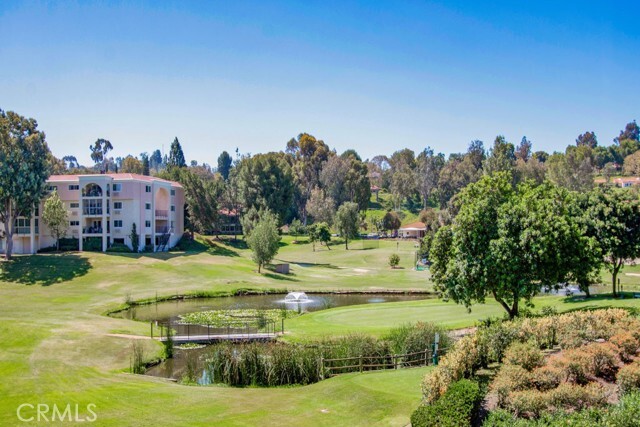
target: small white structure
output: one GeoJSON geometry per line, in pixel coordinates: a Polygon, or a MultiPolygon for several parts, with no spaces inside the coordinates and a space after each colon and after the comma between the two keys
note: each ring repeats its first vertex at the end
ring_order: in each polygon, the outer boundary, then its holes
{"type": "Polygon", "coordinates": [[[415,222],[399,228],[399,237],[404,238],[420,239],[424,237],[426,232],[426,225],[421,222],[415,222]]]}

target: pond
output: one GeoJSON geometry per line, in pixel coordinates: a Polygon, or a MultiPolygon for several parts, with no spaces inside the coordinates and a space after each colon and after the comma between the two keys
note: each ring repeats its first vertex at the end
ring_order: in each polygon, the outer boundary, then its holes
{"type": "Polygon", "coordinates": [[[434,295],[426,294],[378,294],[374,293],[358,294],[323,294],[307,293],[309,300],[303,303],[297,302],[285,302],[285,294],[252,295],[212,298],[200,298],[159,302],[155,304],[136,306],[113,315],[115,316],[140,321],[154,321],[165,322],[178,320],[178,316],[189,313],[211,310],[246,309],[277,309],[282,308],[302,312],[310,312],[343,306],[406,301],[416,301],[434,297],[434,295]]]}
{"type": "MultiPolygon", "coordinates": [[[[406,301],[416,301],[435,297],[429,294],[385,294],[381,293],[341,294],[320,294],[308,293],[308,299],[303,302],[293,302],[285,301],[285,294],[253,295],[213,298],[204,298],[168,301],[134,307],[116,314],[114,316],[141,321],[157,321],[162,322],[177,321],[180,315],[196,312],[211,310],[244,309],[271,309],[284,308],[301,312],[310,312],[343,306],[406,301]]],[[[209,346],[203,346],[196,349],[186,349],[174,348],[174,357],[149,368],[145,374],[149,375],[180,380],[185,375],[189,361],[196,364],[196,370],[199,384],[210,384],[204,369],[204,361],[209,351],[209,346]]]]}

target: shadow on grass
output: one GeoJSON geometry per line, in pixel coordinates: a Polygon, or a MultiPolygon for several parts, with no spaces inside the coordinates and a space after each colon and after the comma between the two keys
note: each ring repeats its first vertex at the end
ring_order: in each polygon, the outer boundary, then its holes
{"type": "Polygon", "coordinates": [[[263,276],[276,280],[286,281],[295,282],[300,282],[300,280],[293,277],[288,277],[291,276],[291,272],[289,275],[285,275],[274,273],[269,272],[269,273],[266,272],[262,274],[265,275],[263,276]]]}
{"type": "Polygon", "coordinates": [[[298,262],[290,261],[279,259],[280,262],[285,263],[293,264],[303,268],[315,267],[333,269],[339,269],[339,267],[332,264],[326,263],[318,263],[298,262]]]}
{"type": "Polygon", "coordinates": [[[162,260],[169,260],[174,258],[195,255],[205,253],[216,256],[238,257],[239,253],[234,250],[214,241],[212,238],[203,238],[201,239],[181,243],[181,248],[166,252],[154,252],[132,253],[122,252],[124,253],[112,252],[107,252],[107,254],[121,256],[134,259],[138,259],[144,257],[152,258],[162,260]]]}
{"type": "Polygon", "coordinates": [[[77,277],[84,276],[92,267],[89,261],[84,257],[77,254],[69,253],[62,254],[43,254],[27,256],[21,256],[15,257],[10,261],[0,263],[0,281],[32,285],[38,284],[42,286],[47,286],[71,280],[77,277]]]}

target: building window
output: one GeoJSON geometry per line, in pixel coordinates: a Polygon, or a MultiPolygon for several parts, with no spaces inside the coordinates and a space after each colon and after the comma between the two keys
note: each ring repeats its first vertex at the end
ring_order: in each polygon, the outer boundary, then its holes
{"type": "Polygon", "coordinates": [[[123,238],[114,238],[113,241],[114,244],[120,244],[124,245],[125,243],[125,239],[123,238]]]}
{"type": "Polygon", "coordinates": [[[151,222],[150,220],[146,220],[145,223],[145,227],[147,228],[151,228],[151,222]]]}
{"type": "Polygon", "coordinates": [[[170,195],[173,196],[175,196],[175,190],[173,189],[170,190],[170,195]]]}
{"type": "Polygon", "coordinates": [[[122,209],[122,202],[114,202],[114,209],[122,209]]]}
{"type": "Polygon", "coordinates": [[[80,189],[79,185],[69,185],[68,188],[71,191],[76,191],[80,189]]]}
{"type": "Polygon", "coordinates": [[[118,192],[121,191],[122,185],[123,184],[118,183],[114,183],[113,186],[113,190],[114,192],[118,192]]]}
{"type": "Polygon", "coordinates": [[[145,188],[145,192],[147,193],[151,193],[151,187],[150,185],[146,185],[145,188]]]}
{"type": "Polygon", "coordinates": [[[79,208],[79,203],[75,203],[74,202],[70,203],[70,208],[74,209],[75,208],[79,208]]]}
{"type": "Polygon", "coordinates": [[[35,208],[34,216],[37,217],[39,216],[39,208],[37,205],[35,208]]]}
{"type": "Polygon", "coordinates": [[[51,185],[48,187],[48,191],[53,192],[53,191],[57,191],[57,186],[53,185],[51,185]]]}
{"type": "Polygon", "coordinates": [[[145,209],[147,210],[151,210],[151,204],[149,203],[145,203],[145,209]]]}
{"type": "Polygon", "coordinates": [[[114,220],[114,227],[117,228],[122,228],[123,224],[123,221],[121,220],[114,220]]]}
{"type": "Polygon", "coordinates": [[[173,230],[174,226],[174,221],[170,221],[170,226],[173,230]]]}
{"type": "Polygon", "coordinates": [[[79,224],[79,221],[70,221],[69,224],[71,227],[78,226],[79,226],[80,222],[79,224]]]}
{"type": "Polygon", "coordinates": [[[171,212],[175,212],[175,205],[172,205],[171,208],[171,212]]]}

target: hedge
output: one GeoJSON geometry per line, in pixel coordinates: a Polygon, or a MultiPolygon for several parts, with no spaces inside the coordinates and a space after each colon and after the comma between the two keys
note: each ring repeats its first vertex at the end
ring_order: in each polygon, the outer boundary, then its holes
{"type": "Polygon", "coordinates": [[[455,427],[470,426],[479,406],[483,396],[477,383],[467,379],[463,379],[452,384],[444,394],[433,404],[421,406],[411,415],[411,423],[413,427],[455,427]]]}

